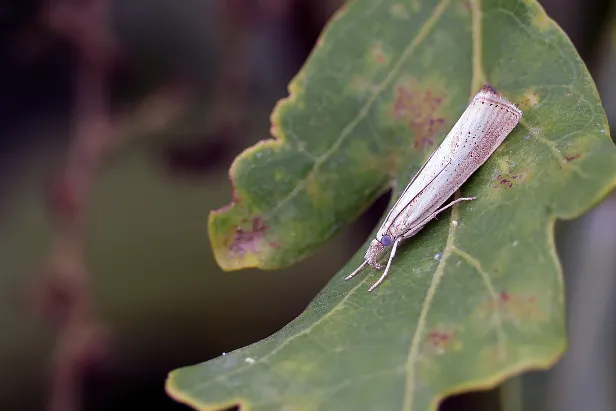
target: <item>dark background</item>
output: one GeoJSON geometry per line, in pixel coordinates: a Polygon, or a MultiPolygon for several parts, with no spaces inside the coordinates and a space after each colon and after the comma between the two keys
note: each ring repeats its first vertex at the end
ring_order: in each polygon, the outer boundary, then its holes
{"type": "MultiPolygon", "coordinates": [[[[225,274],[216,266],[207,237],[207,212],[228,203],[232,195],[226,172],[232,160],[243,149],[269,136],[269,113],[277,100],[287,95],[286,85],[303,63],[327,19],[343,0],[72,0],[14,1],[0,3],[0,282],[0,410],[180,410],[189,408],[168,399],[163,388],[167,372],[175,368],[204,361],[268,336],[293,319],[365,240],[387,206],[386,196],[308,260],[276,273],[247,270],[225,274]]],[[[444,410],[494,409],[501,400],[509,410],[616,410],[613,318],[616,265],[616,200],[614,196],[578,221],[558,224],[557,240],[567,282],[570,347],[565,357],[552,371],[531,373],[488,393],[462,395],[445,401],[444,410]]],[[[613,129],[616,122],[616,16],[613,3],[599,0],[546,0],[541,3],[571,38],[595,79],[613,129]]]]}

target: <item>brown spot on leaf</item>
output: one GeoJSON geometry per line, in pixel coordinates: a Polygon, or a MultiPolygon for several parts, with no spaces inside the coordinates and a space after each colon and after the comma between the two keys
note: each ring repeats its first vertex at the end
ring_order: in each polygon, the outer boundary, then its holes
{"type": "Polygon", "coordinates": [[[436,347],[441,347],[445,345],[452,339],[454,334],[451,334],[447,332],[435,330],[434,330],[430,332],[428,337],[431,344],[436,347]]]}
{"type": "Polygon", "coordinates": [[[267,226],[263,220],[259,217],[255,217],[252,221],[252,225],[250,229],[246,230],[240,227],[236,228],[232,243],[230,244],[229,249],[232,254],[242,255],[248,251],[249,252],[256,253],[263,240],[264,234],[267,230],[267,226]]]}
{"type": "Polygon", "coordinates": [[[537,305],[535,296],[531,295],[513,295],[507,302],[507,312],[513,317],[520,320],[536,319],[544,322],[547,318],[542,309],[537,305]]]}
{"type": "Polygon", "coordinates": [[[576,154],[570,154],[565,156],[565,160],[568,162],[571,162],[580,158],[581,156],[582,155],[578,153],[576,154]]]}
{"type": "Polygon", "coordinates": [[[426,354],[441,354],[459,345],[459,341],[457,339],[457,333],[455,328],[450,325],[441,325],[436,326],[427,333],[426,337],[424,350],[426,354]]]}
{"type": "Polygon", "coordinates": [[[495,188],[500,188],[507,189],[512,188],[515,182],[525,182],[525,175],[521,174],[516,174],[506,173],[504,174],[500,174],[496,176],[496,184],[492,186],[495,188]]]}
{"type": "Polygon", "coordinates": [[[504,322],[511,322],[515,324],[525,320],[533,320],[542,322],[547,320],[547,315],[538,305],[535,295],[512,293],[503,289],[496,298],[491,298],[480,306],[480,310],[485,315],[490,315],[494,310],[498,310],[500,316],[504,322]]]}
{"type": "Polygon", "coordinates": [[[438,112],[443,102],[444,96],[434,91],[424,89],[415,81],[404,83],[400,83],[395,90],[395,100],[393,106],[393,115],[395,119],[405,122],[414,133],[414,138],[413,145],[417,150],[422,150],[427,146],[433,146],[435,142],[434,138],[439,132],[446,131],[446,127],[444,118],[439,116],[438,112]]]}
{"type": "Polygon", "coordinates": [[[522,97],[520,98],[518,106],[523,110],[526,110],[536,106],[539,101],[539,97],[534,87],[525,91],[522,97]]]}
{"type": "Polygon", "coordinates": [[[384,51],[383,48],[382,44],[378,42],[375,42],[371,47],[371,55],[375,62],[381,65],[386,63],[388,59],[387,56],[384,51]]]}
{"type": "Polygon", "coordinates": [[[506,178],[502,175],[499,174],[496,178],[497,184],[493,186],[496,188],[501,187],[505,189],[510,188],[513,186],[511,179],[506,178]]]}

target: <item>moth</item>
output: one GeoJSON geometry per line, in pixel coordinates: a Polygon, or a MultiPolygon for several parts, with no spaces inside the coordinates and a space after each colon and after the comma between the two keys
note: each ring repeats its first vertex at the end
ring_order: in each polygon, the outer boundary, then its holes
{"type": "Polygon", "coordinates": [[[379,270],[384,269],[378,260],[390,250],[389,258],[383,274],[367,291],[373,291],[386,277],[400,242],[415,235],[431,220],[441,212],[459,202],[475,200],[475,197],[462,197],[442,206],[461,186],[493,153],[516,126],[522,116],[522,111],[514,104],[501,95],[490,85],[486,84],[480,89],[439,147],[432,154],[409,183],[390,211],[365,253],[364,262],[344,280],[348,280],[353,277],[367,265],[379,270]]]}

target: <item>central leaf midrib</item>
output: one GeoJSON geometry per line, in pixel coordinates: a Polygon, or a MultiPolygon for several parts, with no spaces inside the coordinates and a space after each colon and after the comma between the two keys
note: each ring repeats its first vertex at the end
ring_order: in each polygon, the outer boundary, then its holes
{"type": "Polygon", "coordinates": [[[438,265],[431,279],[420,313],[412,339],[405,365],[406,377],[405,392],[403,406],[403,410],[408,411],[412,410],[415,380],[414,371],[414,366],[417,358],[420,342],[425,326],[427,315],[437,288],[444,273],[446,262],[453,250],[456,225],[452,222],[459,219],[459,209],[457,203],[452,208],[446,245],[438,265]]]}
{"type": "MultiPolygon", "coordinates": [[[[403,406],[402,411],[412,411],[415,380],[415,364],[418,354],[420,341],[425,327],[426,319],[439,283],[443,276],[447,260],[454,250],[454,241],[456,226],[453,222],[459,220],[459,205],[455,204],[452,208],[446,245],[438,265],[431,279],[420,313],[415,331],[411,340],[409,351],[405,365],[406,377],[403,406]]],[[[480,0],[471,0],[472,36],[473,51],[472,54],[472,68],[470,98],[472,99],[473,95],[486,81],[486,77],[483,70],[482,59],[481,24],[481,7],[480,0]]],[[[459,198],[459,190],[455,197],[459,198]]]]}

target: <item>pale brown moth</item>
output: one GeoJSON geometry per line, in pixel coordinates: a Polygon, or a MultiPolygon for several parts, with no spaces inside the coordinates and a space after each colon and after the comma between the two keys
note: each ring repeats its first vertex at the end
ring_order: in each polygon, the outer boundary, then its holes
{"type": "Polygon", "coordinates": [[[499,94],[489,85],[484,85],[476,95],[443,141],[409,183],[390,211],[367,250],[362,265],[345,278],[347,280],[353,277],[367,265],[371,266],[379,270],[384,267],[377,261],[391,248],[389,258],[383,274],[369,289],[370,292],[379,285],[387,275],[399,244],[403,240],[411,237],[421,230],[431,219],[444,210],[459,202],[474,200],[476,197],[462,197],[442,206],[461,186],[493,153],[516,126],[522,116],[522,111],[515,105],[499,94]]]}

